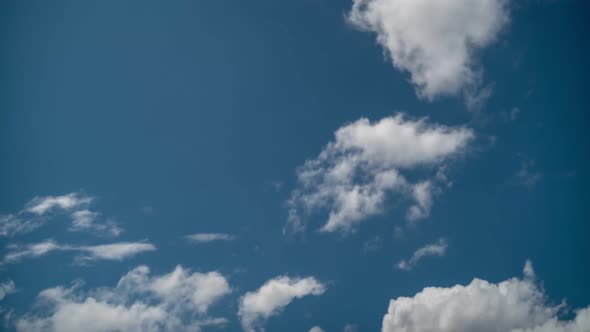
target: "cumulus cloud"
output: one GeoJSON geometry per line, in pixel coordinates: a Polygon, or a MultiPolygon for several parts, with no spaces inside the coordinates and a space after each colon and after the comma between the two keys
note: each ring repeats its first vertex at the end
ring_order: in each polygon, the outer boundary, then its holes
{"type": "Polygon", "coordinates": [[[403,260],[398,263],[397,266],[399,269],[408,271],[412,269],[422,258],[429,256],[441,256],[445,255],[448,245],[446,239],[440,239],[435,243],[429,244],[425,246],[420,248],[413,253],[412,257],[408,260],[403,260]]]}
{"type": "Polygon", "coordinates": [[[347,20],[360,29],[376,33],[378,41],[397,69],[408,73],[419,97],[429,100],[442,96],[464,94],[468,103],[475,104],[490,95],[490,88],[479,89],[481,82],[481,70],[475,58],[476,52],[488,46],[496,40],[498,34],[509,21],[508,0],[452,0],[440,1],[418,0],[353,0],[353,5],[347,20]]]}
{"type": "Polygon", "coordinates": [[[68,194],[59,196],[50,196],[36,197],[27,203],[24,208],[17,212],[12,214],[0,215],[0,236],[10,237],[31,232],[41,226],[48,220],[58,215],[69,214],[71,221],[70,231],[91,231],[112,236],[119,236],[124,230],[111,220],[99,221],[100,213],[89,210],[88,207],[95,201],[94,197],[78,192],[68,194]]]}
{"type": "Polygon", "coordinates": [[[268,281],[255,292],[249,292],[240,298],[238,315],[239,315],[243,329],[248,332],[260,330],[260,325],[267,319],[272,316],[279,314],[282,310],[285,307],[295,299],[304,297],[310,295],[320,295],[324,293],[326,289],[324,285],[313,277],[301,278],[292,278],[285,276],[280,276],[268,281]]]}
{"type": "Polygon", "coordinates": [[[522,331],[581,332],[590,330],[590,307],[577,312],[576,318],[571,321],[559,321],[558,314],[564,305],[549,305],[543,290],[537,283],[532,265],[528,262],[525,266],[523,279],[513,278],[495,284],[481,279],[475,279],[467,286],[457,285],[449,288],[437,287],[427,287],[412,297],[400,297],[390,301],[388,311],[383,319],[382,332],[422,332],[431,331],[468,332],[472,331],[487,332],[507,331],[512,332],[522,331]]]}
{"type": "Polygon", "coordinates": [[[4,299],[5,296],[9,294],[14,293],[16,290],[15,283],[11,280],[7,280],[7,281],[0,283],[0,300],[4,299]]]}
{"type": "Polygon", "coordinates": [[[119,261],[136,255],[144,252],[156,250],[156,248],[153,244],[145,242],[122,242],[109,244],[90,246],[78,246],[58,243],[52,240],[47,240],[42,242],[25,245],[8,245],[9,250],[0,264],[15,263],[27,258],[33,258],[43,256],[54,251],[69,251],[78,252],[80,255],[76,257],[76,261],[80,263],[88,261],[101,260],[114,260],[119,261]]]}
{"type": "Polygon", "coordinates": [[[208,313],[209,308],[232,291],[225,277],[218,272],[198,273],[179,266],[169,273],[157,276],[151,276],[148,266],[139,266],[123,276],[114,288],[100,288],[86,292],[80,290],[81,285],[77,284],[69,288],[59,287],[46,289],[38,295],[38,312],[29,313],[17,319],[15,324],[18,331],[148,331],[200,331],[202,326],[226,324],[227,319],[210,317],[208,313]]]}
{"type": "Polygon", "coordinates": [[[372,123],[364,118],[340,128],[335,132],[335,140],[329,143],[321,152],[317,158],[307,161],[297,169],[298,187],[292,193],[288,202],[289,210],[288,222],[285,231],[302,231],[305,227],[302,215],[325,209],[329,211],[328,220],[320,230],[324,232],[351,232],[357,225],[368,217],[381,213],[386,199],[393,193],[412,203],[407,213],[408,220],[417,220],[428,216],[432,206],[433,196],[440,191],[440,182],[448,184],[448,179],[442,174],[446,168],[446,162],[452,157],[464,151],[474,136],[472,130],[462,127],[452,127],[429,123],[426,119],[414,120],[406,119],[403,115],[399,114],[372,123]],[[421,172],[428,174],[422,179],[412,182],[402,173],[411,173],[421,172]]]}
{"type": "Polygon", "coordinates": [[[190,242],[198,244],[211,242],[218,241],[231,241],[235,240],[235,236],[231,234],[219,233],[198,233],[194,234],[188,235],[184,237],[190,242]]]}

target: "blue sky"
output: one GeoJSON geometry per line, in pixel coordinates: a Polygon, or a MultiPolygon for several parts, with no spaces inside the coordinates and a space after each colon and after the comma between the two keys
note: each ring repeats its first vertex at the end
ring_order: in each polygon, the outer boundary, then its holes
{"type": "Polygon", "coordinates": [[[590,331],[588,189],[588,95],[585,91],[590,45],[587,2],[571,0],[551,1],[457,0],[442,2],[397,0],[261,1],[56,1],[2,2],[0,73],[0,307],[4,330],[35,331],[165,331],[590,331]]]}

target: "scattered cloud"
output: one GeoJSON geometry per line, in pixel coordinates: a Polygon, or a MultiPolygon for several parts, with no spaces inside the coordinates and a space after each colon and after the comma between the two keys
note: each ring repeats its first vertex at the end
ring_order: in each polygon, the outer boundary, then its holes
{"type": "Polygon", "coordinates": [[[397,69],[410,74],[410,79],[419,97],[430,101],[442,96],[464,95],[468,104],[476,105],[491,95],[491,86],[482,89],[482,70],[476,60],[476,52],[494,43],[498,34],[509,21],[509,4],[507,0],[455,0],[434,2],[423,0],[353,0],[353,6],[348,16],[348,21],[359,29],[376,33],[378,41],[397,69]]]}
{"type": "Polygon", "coordinates": [[[386,199],[394,193],[404,200],[413,202],[407,213],[407,219],[413,221],[428,217],[432,204],[433,196],[442,190],[441,183],[447,186],[451,183],[444,173],[447,168],[446,163],[450,158],[465,151],[467,145],[474,137],[472,130],[462,127],[452,127],[429,123],[426,119],[414,120],[406,119],[403,115],[399,114],[372,123],[364,118],[340,128],[335,132],[335,140],[329,143],[321,152],[317,158],[307,161],[297,169],[298,187],[292,191],[288,204],[290,216],[283,232],[299,232],[305,229],[303,216],[319,210],[329,210],[328,220],[320,230],[324,232],[350,232],[368,217],[381,213],[386,199]],[[401,173],[413,173],[414,178],[419,172],[428,173],[422,179],[412,182],[401,173]]]}
{"type": "Polygon", "coordinates": [[[0,283],[0,300],[4,299],[5,296],[12,293],[16,292],[16,290],[15,283],[11,280],[10,279],[8,280],[0,283]]]}
{"type": "Polygon", "coordinates": [[[524,269],[524,279],[512,278],[496,284],[476,278],[467,286],[457,285],[449,288],[427,287],[412,297],[400,297],[390,301],[388,311],[383,320],[382,332],[411,331],[415,332],[438,331],[468,332],[473,331],[489,332],[502,331],[527,331],[578,332],[587,331],[590,326],[590,307],[579,311],[573,321],[560,321],[557,316],[563,305],[553,306],[547,303],[543,289],[537,283],[531,262],[527,262],[524,269]]]}
{"type": "Polygon", "coordinates": [[[397,268],[408,271],[412,269],[422,258],[429,256],[445,256],[448,246],[447,241],[441,238],[436,242],[425,246],[420,248],[413,253],[412,257],[408,260],[402,260],[397,264],[397,268]]]}
{"type": "Polygon", "coordinates": [[[0,236],[10,237],[31,232],[41,226],[48,220],[58,215],[69,214],[71,221],[70,231],[91,231],[116,237],[122,233],[123,229],[119,227],[116,223],[108,219],[102,223],[99,219],[100,213],[89,210],[89,206],[95,201],[95,198],[80,192],[76,192],[65,195],[59,196],[48,196],[36,197],[27,203],[24,208],[14,214],[0,215],[0,236]]]}
{"type": "Polygon", "coordinates": [[[207,243],[217,241],[232,241],[236,239],[235,235],[223,233],[197,233],[189,235],[185,236],[185,237],[189,242],[199,244],[203,243],[207,243]]]}
{"type": "Polygon", "coordinates": [[[255,292],[249,292],[240,298],[238,314],[240,318],[242,326],[245,331],[251,332],[259,330],[262,323],[270,317],[279,314],[282,310],[285,307],[295,299],[304,297],[310,295],[322,295],[325,291],[327,287],[313,277],[301,278],[292,278],[285,276],[280,276],[268,281],[255,292]]]}
{"type": "Polygon", "coordinates": [[[363,251],[366,252],[370,252],[379,250],[381,248],[382,244],[381,238],[378,236],[376,236],[364,242],[363,247],[363,251]]]}
{"type": "Polygon", "coordinates": [[[324,332],[326,331],[321,328],[322,327],[317,326],[315,326],[311,328],[308,332],[324,332]]]}
{"type": "Polygon", "coordinates": [[[148,266],[139,266],[122,277],[115,287],[98,288],[87,292],[80,291],[81,285],[77,284],[69,288],[57,287],[44,290],[38,296],[38,311],[26,314],[15,321],[17,331],[110,331],[200,331],[202,326],[213,325],[222,325],[228,321],[224,318],[209,317],[208,309],[232,291],[225,277],[218,272],[198,273],[178,266],[170,273],[151,277],[148,266]]]}
{"type": "Polygon", "coordinates": [[[16,263],[27,258],[33,258],[43,256],[54,251],[71,251],[81,253],[76,257],[76,261],[80,263],[97,260],[112,260],[119,261],[136,255],[144,252],[156,250],[156,248],[153,244],[146,242],[122,242],[109,244],[90,246],[78,246],[58,243],[52,240],[48,240],[38,243],[23,245],[8,245],[9,250],[0,264],[16,263]]]}
{"type": "Polygon", "coordinates": [[[534,160],[523,157],[521,163],[520,168],[513,178],[515,183],[522,185],[526,187],[532,187],[540,181],[543,175],[539,172],[536,172],[532,170],[535,164],[534,160]]]}

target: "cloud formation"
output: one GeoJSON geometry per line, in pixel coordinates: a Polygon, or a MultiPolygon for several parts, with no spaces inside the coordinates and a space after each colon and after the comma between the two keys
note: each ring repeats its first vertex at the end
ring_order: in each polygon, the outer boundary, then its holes
{"type": "Polygon", "coordinates": [[[423,258],[429,256],[444,256],[448,247],[447,241],[441,238],[435,243],[429,244],[425,246],[420,248],[413,253],[412,257],[408,260],[403,260],[398,263],[397,266],[398,269],[409,271],[423,258]]]}
{"type": "Polygon", "coordinates": [[[100,213],[89,210],[89,206],[95,201],[95,198],[80,192],[75,192],[69,194],[58,196],[50,196],[36,197],[27,203],[24,208],[13,214],[0,215],[0,236],[6,237],[10,237],[31,232],[43,225],[48,220],[58,215],[69,214],[71,221],[70,231],[91,231],[112,236],[119,236],[124,230],[111,220],[107,220],[103,222],[99,221],[100,213]]]}
{"type": "Polygon", "coordinates": [[[58,287],[43,290],[38,297],[38,312],[28,313],[15,321],[17,331],[57,331],[66,332],[83,331],[182,331],[200,331],[202,326],[226,324],[226,319],[210,317],[208,313],[209,308],[231,292],[227,279],[218,272],[198,273],[178,266],[170,273],[151,277],[148,266],[139,266],[123,276],[114,288],[100,288],[85,292],[80,291],[81,285],[76,284],[70,288],[58,287]]]}
{"type": "Polygon", "coordinates": [[[52,240],[47,240],[42,242],[25,245],[8,245],[9,250],[1,262],[0,265],[4,264],[15,263],[27,258],[33,258],[43,256],[54,251],[71,251],[80,253],[76,258],[76,262],[81,263],[97,260],[112,260],[119,261],[136,255],[145,252],[156,250],[156,248],[153,244],[146,242],[121,242],[101,245],[89,246],[78,246],[58,243],[52,240]]]}
{"type": "Polygon", "coordinates": [[[196,244],[207,243],[217,241],[233,241],[237,237],[231,234],[221,233],[197,233],[195,234],[188,235],[184,237],[190,242],[196,244]]]}
{"type": "Polygon", "coordinates": [[[433,196],[441,190],[441,183],[448,184],[445,172],[447,160],[464,151],[474,136],[472,130],[462,127],[452,127],[429,123],[426,119],[414,120],[406,119],[403,115],[399,114],[372,123],[364,118],[340,128],[335,132],[335,140],[329,143],[321,152],[317,158],[307,161],[297,169],[298,187],[293,191],[288,202],[289,210],[288,222],[285,231],[302,231],[304,227],[303,215],[324,209],[329,211],[328,220],[321,228],[322,232],[349,232],[368,217],[381,213],[387,197],[395,193],[401,198],[412,202],[407,213],[407,219],[412,221],[428,217],[432,206],[433,196]],[[401,173],[422,172],[423,178],[411,181],[401,173]]]}
{"type": "Polygon", "coordinates": [[[430,100],[443,96],[451,96],[463,93],[470,104],[477,104],[479,99],[487,97],[491,92],[489,88],[478,91],[481,84],[481,71],[475,59],[476,52],[488,46],[496,40],[498,34],[509,21],[508,0],[450,0],[442,1],[414,0],[353,0],[353,6],[348,16],[348,21],[359,29],[376,33],[378,41],[397,69],[408,73],[419,97],[430,100]]]}
{"type": "Polygon", "coordinates": [[[325,291],[327,287],[313,277],[301,278],[292,278],[285,276],[280,276],[268,281],[255,292],[249,292],[240,298],[238,315],[239,315],[243,329],[249,332],[260,330],[260,325],[267,319],[272,316],[279,314],[282,310],[285,307],[295,299],[304,297],[310,295],[322,295],[325,291]]]}
{"type": "Polygon", "coordinates": [[[317,326],[315,326],[311,328],[308,332],[324,332],[326,331],[321,328],[322,327],[317,326]]]}
{"type": "Polygon", "coordinates": [[[15,283],[11,280],[10,279],[6,281],[1,283],[0,284],[0,300],[4,299],[5,296],[9,294],[14,293],[16,290],[15,283]]]}
{"type": "Polygon", "coordinates": [[[511,332],[523,331],[580,332],[590,330],[590,307],[579,311],[573,321],[559,321],[558,314],[564,305],[554,306],[548,304],[543,290],[536,281],[534,271],[531,264],[526,262],[523,279],[513,278],[496,284],[476,278],[467,286],[457,285],[449,288],[427,287],[412,297],[400,297],[390,301],[388,311],[383,319],[382,332],[425,332],[430,331],[467,332],[471,331],[488,332],[506,331],[511,332]]]}

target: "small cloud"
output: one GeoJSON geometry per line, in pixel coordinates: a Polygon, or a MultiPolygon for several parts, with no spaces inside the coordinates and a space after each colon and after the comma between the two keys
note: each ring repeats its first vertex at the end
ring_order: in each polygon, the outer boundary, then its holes
{"type": "Polygon", "coordinates": [[[413,253],[412,257],[408,260],[403,260],[398,263],[397,266],[398,269],[408,271],[412,269],[417,263],[425,257],[430,256],[445,256],[448,246],[446,239],[441,238],[435,243],[430,244],[418,249],[413,253]]]}
{"type": "Polygon", "coordinates": [[[382,244],[381,238],[379,236],[375,236],[375,237],[368,240],[364,242],[363,247],[363,251],[366,252],[371,252],[376,251],[380,249],[382,244]]]}
{"type": "Polygon", "coordinates": [[[535,166],[535,161],[527,158],[523,158],[521,162],[520,168],[514,176],[513,181],[517,184],[522,185],[526,187],[532,187],[540,181],[542,177],[542,173],[531,170],[535,166]]]}
{"type": "Polygon", "coordinates": [[[235,235],[224,233],[197,233],[195,234],[188,235],[184,237],[190,242],[197,244],[208,243],[216,241],[232,241],[236,239],[235,235]]]}
{"type": "Polygon", "coordinates": [[[243,329],[247,332],[256,332],[266,319],[277,314],[295,299],[311,295],[317,296],[323,294],[327,287],[313,277],[299,278],[293,278],[286,276],[280,276],[267,281],[256,291],[252,292],[248,292],[240,298],[238,315],[240,319],[243,329]]]}
{"type": "Polygon", "coordinates": [[[1,283],[0,284],[0,300],[4,299],[5,296],[12,293],[16,292],[16,290],[15,283],[11,280],[10,279],[6,281],[1,283]]]}
{"type": "Polygon", "coordinates": [[[89,246],[78,246],[66,244],[60,244],[50,239],[42,242],[22,246],[16,245],[8,245],[9,251],[1,262],[0,265],[6,264],[15,263],[27,258],[33,258],[43,256],[55,251],[71,251],[81,253],[76,258],[76,263],[81,263],[89,261],[102,260],[113,260],[120,261],[144,252],[156,250],[156,248],[153,244],[146,242],[121,242],[101,245],[89,246]]]}

